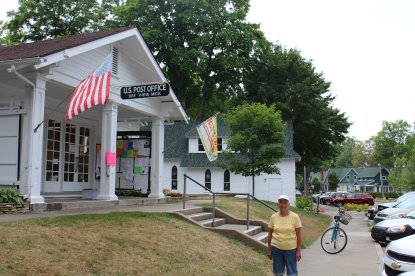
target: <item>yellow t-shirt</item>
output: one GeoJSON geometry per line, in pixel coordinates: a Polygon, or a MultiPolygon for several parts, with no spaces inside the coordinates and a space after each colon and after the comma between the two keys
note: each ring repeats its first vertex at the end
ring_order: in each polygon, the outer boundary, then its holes
{"type": "Polygon", "coordinates": [[[291,250],[297,248],[297,242],[295,229],[302,227],[302,225],[299,216],[295,213],[290,211],[288,216],[284,217],[280,216],[279,212],[272,215],[269,223],[268,228],[273,230],[271,245],[279,249],[284,250],[291,250]]]}

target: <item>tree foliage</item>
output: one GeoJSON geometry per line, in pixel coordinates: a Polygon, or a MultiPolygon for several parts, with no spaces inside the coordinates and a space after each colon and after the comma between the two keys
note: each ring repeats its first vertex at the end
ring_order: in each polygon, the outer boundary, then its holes
{"type": "Polygon", "coordinates": [[[11,18],[6,25],[10,33],[12,43],[20,43],[47,39],[83,33],[88,31],[92,31],[100,29],[100,23],[105,18],[100,5],[97,0],[44,0],[40,1],[34,0],[19,0],[19,6],[17,11],[9,11],[7,16],[11,18]]]}
{"type": "Polygon", "coordinates": [[[338,174],[332,173],[331,172],[328,176],[328,186],[329,190],[331,190],[335,191],[337,188],[340,181],[337,175],[338,174]]]}
{"type": "Polygon", "coordinates": [[[268,107],[265,105],[257,103],[252,104],[244,104],[233,109],[225,116],[225,123],[231,129],[231,134],[227,142],[227,149],[223,152],[225,162],[222,166],[237,174],[245,176],[252,176],[253,186],[253,195],[255,195],[255,186],[254,177],[263,173],[271,174],[280,172],[277,166],[279,159],[284,156],[285,152],[284,141],[285,143],[285,132],[286,124],[282,121],[280,113],[272,106],[268,107]]]}
{"type": "Polygon", "coordinates": [[[399,157],[407,156],[411,150],[410,146],[406,144],[407,139],[411,134],[411,128],[410,124],[403,120],[399,120],[392,122],[384,121],[382,125],[382,130],[378,133],[374,139],[374,148],[373,152],[372,159],[375,164],[380,164],[384,167],[388,168],[392,168],[394,163],[395,159],[399,157]]]}
{"type": "Polygon", "coordinates": [[[115,9],[115,19],[107,24],[111,26],[121,26],[134,25],[139,29],[144,39],[156,58],[161,64],[176,94],[190,116],[200,119],[206,117],[206,112],[213,113],[219,111],[225,111],[229,106],[229,99],[242,91],[241,83],[242,73],[258,40],[266,40],[258,25],[247,23],[246,18],[249,8],[249,0],[226,0],[204,1],[182,0],[167,1],[149,0],[130,0],[115,9]]]}
{"type": "Polygon", "coordinates": [[[278,44],[270,48],[263,43],[263,51],[258,53],[258,58],[252,60],[250,68],[245,72],[244,81],[245,93],[240,95],[240,101],[260,102],[268,104],[274,104],[281,113],[284,119],[292,119],[294,130],[294,149],[303,157],[300,166],[306,165],[308,170],[321,168],[324,160],[329,160],[335,156],[334,144],[342,142],[350,125],[345,115],[332,106],[334,98],[329,92],[330,83],[326,81],[321,73],[317,73],[311,61],[305,60],[297,50],[287,50],[278,44]]]}

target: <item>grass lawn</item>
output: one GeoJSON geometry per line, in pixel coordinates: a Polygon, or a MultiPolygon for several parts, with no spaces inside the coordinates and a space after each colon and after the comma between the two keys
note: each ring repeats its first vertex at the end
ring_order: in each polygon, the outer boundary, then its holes
{"type": "MultiPolygon", "coordinates": [[[[133,212],[115,212],[107,214],[82,215],[32,219],[0,223],[1,234],[0,245],[0,275],[271,275],[271,264],[264,252],[260,252],[237,241],[191,224],[172,214],[133,212]]],[[[330,221],[329,217],[302,212],[297,209],[293,211],[300,214],[303,224],[305,240],[315,239],[330,221]]],[[[246,201],[241,199],[222,198],[218,200],[218,207],[242,219],[246,214],[246,201]]],[[[267,220],[272,213],[263,207],[252,203],[251,218],[267,220]]]]}

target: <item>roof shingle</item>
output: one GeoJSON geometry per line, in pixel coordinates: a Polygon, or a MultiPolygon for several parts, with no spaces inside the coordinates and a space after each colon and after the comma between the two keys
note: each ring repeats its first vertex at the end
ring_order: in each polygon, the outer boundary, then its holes
{"type": "Polygon", "coordinates": [[[124,28],[111,29],[97,32],[87,33],[76,35],[55,39],[46,40],[12,46],[6,47],[0,47],[0,61],[17,60],[30,58],[43,57],[71,48],[87,43],[109,36],[128,30],[135,28],[136,27],[122,27],[124,28]]]}

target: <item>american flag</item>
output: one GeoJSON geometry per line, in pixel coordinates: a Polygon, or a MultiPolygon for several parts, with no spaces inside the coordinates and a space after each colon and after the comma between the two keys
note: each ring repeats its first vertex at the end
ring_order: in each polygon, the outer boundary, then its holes
{"type": "Polygon", "coordinates": [[[76,87],[69,103],[68,108],[66,114],[66,121],[71,119],[80,113],[96,105],[100,104],[105,105],[108,99],[109,95],[111,75],[112,63],[112,54],[110,54],[101,65],[76,87]]]}

